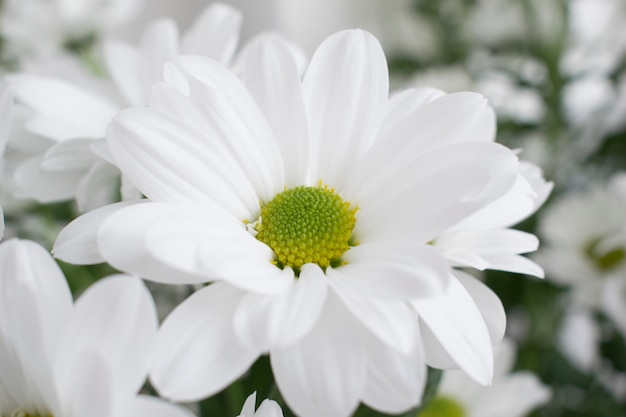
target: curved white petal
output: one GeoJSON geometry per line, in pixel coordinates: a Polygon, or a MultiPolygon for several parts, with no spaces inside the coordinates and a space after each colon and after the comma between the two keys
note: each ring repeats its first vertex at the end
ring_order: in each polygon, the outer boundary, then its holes
{"type": "Polygon", "coordinates": [[[83,265],[102,263],[106,261],[97,246],[97,234],[103,222],[112,214],[132,204],[136,204],[138,202],[125,202],[114,204],[97,209],[83,215],[77,218],[67,225],[59,234],[53,248],[52,252],[55,257],[66,262],[83,265]]]}
{"type": "Polygon", "coordinates": [[[543,385],[536,375],[529,372],[518,372],[498,381],[492,386],[480,391],[472,400],[470,407],[470,412],[474,415],[484,417],[499,417],[503,416],[512,417],[521,417],[526,416],[535,408],[548,402],[551,396],[551,390],[547,387],[543,385]]]}
{"type": "MultiPolygon", "coordinates": [[[[362,194],[369,192],[372,188],[387,184],[389,180],[419,157],[442,148],[461,143],[493,142],[495,135],[495,117],[485,98],[476,93],[456,93],[443,96],[424,105],[416,106],[414,112],[396,121],[392,118],[388,123],[392,125],[379,135],[374,144],[355,166],[353,177],[358,180],[357,189],[363,187],[362,194]]],[[[473,158],[466,152],[473,147],[465,147],[464,159],[470,163],[473,158]]],[[[427,157],[420,160],[420,165],[426,163],[431,158],[427,157]]],[[[395,114],[390,113],[388,118],[395,114]]]]}
{"type": "Polygon", "coordinates": [[[118,110],[116,105],[102,97],[91,93],[63,80],[26,74],[10,76],[10,82],[14,89],[16,100],[32,109],[35,113],[34,118],[28,122],[27,127],[33,132],[58,140],[82,137],[91,138],[103,137],[107,125],[118,110]]]}
{"type": "Polygon", "coordinates": [[[506,328],[506,315],[502,303],[496,294],[488,287],[476,278],[464,272],[455,270],[454,275],[468,292],[479,310],[486,324],[492,343],[500,342],[504,335],[506,328]]]}
{"type": "Polygon", "coordinates": [[[344,287],[341,282],[336,276],[329,275],[329,282],[333,291],[340,299],[353,316],[357,320],[381,342],[387,344],[387,346],[400,352],[406,354],[413,350],[418,326],[415,311],[404,301],[381,299],[356,293],[349,287],[344,287]]]}
{"type": "Polygon", "coordinates": [[[18,187],[15,197],[30,198],[44,204],[66,200],[73,198],[79,183],[85,172],[81,170],[75,171],[61,171],[57,172],[44,170],[42,166],[43,156],[38,156],[26,160],[14,171],[14,178],[18,187]]]}
{"type": "Polygon", "coordinates": [[[389,88],[387,63],[382,48],[374,36],[367,32],[359,30],[337,32],[326,39],[318,48],[312,58],[302,83],[304,101],[309,121],[311,139],[317,152],[314,156],[317,167],[313,180],[320,180],[338,189],[343,188],[345,179],[352,170],[355,159],[363,155],[372,144],[379,129],[386,108],[389,88]]]}
{"type": "Polygon", "coordinates": [[[155,201],[209,203],[216,202],[240,219],[250,219],[258,217],[259,206],[259,196],[251,189],[250,182],[235,175],[237,168],[219,138],[211,138],[211,131],[201,133],[198,126],[192,126],[164,112],[154,109],[136,108],[124,111],[115,118],[107,133],[107,139],[116,163],[133,184],[148,197],[155,201]]]}
{"type": "Polygon", "coordinates": [[[137,392],[143,384],[147,376],[158,323],[154,303],[148,290],[140,279],[124,275],[117,275],[100,280],[88,288],[84,294],[76,301],[73,312],[63,330],[55,363],[55,369],[67,369],[74,360],[86,351],[94,351],[109,363],[109,374],[114,386],[113,391],[122,395],[137,392]]]}
{"type": "Polygon", "coordinates": [[[434,241],[434,245],[449,261],[454,266],[470,266],[480,270],[489,269],[494,269],[531,274],[542,277],[543,273],[542,269],[532,261],[516,255],[536,250],[539,244],[537,237],[528,233],[511,229],[492,229],[490,230],[477,230],[453,232],[445,232],[434,241]]]}
{"type": "Polygon", "coordinates": [[[385,132],[395,127],[397,124],[402,123],[405,118],[409,117],[419,108],[424,105],[445,95],[443,91],[432,88],[409,88],[391,94],[389,98],[386,114],[385,114],[379,135],[382,138],[386,137],[385,132]]]}
{"type": "Polygon", "coordinates": [[[235,52],[239,39],[242,21],[242,16],[240,11],[224,3],[212,3],[204,9],[189,28],[185,32],[182,39],[182,53],[202,55],[216,60],[224,64],[228,64],[233,56],[235,52]]]}
{"type": "Polygon", "coordinates": [[[42,169],[48,171],[57,172],[81,170],[88,170],[97,158],[92,152],[90,148],[94,141],[93,139],[76,138],[78,139],[69,139],[51,146],[45,153],[41,165],[42,169]]]}
{"type": "Polygon", "coordinates": [[[327,291],[327,279],[322,270],[315,264],[305,264],[302,268],[300,275],[288,289],[280,293],[273,295],[246,294],[239,305],[235,313],[234,320],[235,331],[240,339],[258,351],[265,352],[274,347],[283,347],[295,342],[308,333],[318,320],[323,308],[327,291]]]}
{"type": "Polygon", "coordinates": [[[180,69],[187,79],[191,99],[204,109],[206,117],[222,146],[228,148],[233,158],[237,160],[238,168],[245,172],[247,178],[253,185],[259,199],[267,202],[284,187],[284,172],[282,158],[278,144],[267,121],[241,80],[225,67],[203,56],[179,56],[174,62],[180,69]]]}
{"type": "Polygon", "coordinates": [[[509,191],[500,198],[461,222],[451,229],[457,231],[500,228],[509,227],[520,222],[532,214],[545,202],[553,187],[553,183],[546,181],[540,169],[536,166],[528,162],[521,161],[518,168],[518,174],[515,182],[509,191]]]}
{"type": "Polygon", "coordinates": [[[76,199],[79,209],[84,212],[96,209],[104,206],[114,201],[119,191],[120,172],[116,167],[100,159],[94,163],[80,182],[76,191],[76,199]]]}
{"type": "Polygon", "coordinates": [[[143,395],[138,395],[121,410],[116,414],[121,417],[194,417],[194,414],[188,409],[180,405],[174,404],[153,396],[143,395]]]}
{"type": "Polygon", "coordinates": [[[144,90],[144,84],[139,70],[140,66],[140,59],[138,49],[133,45],[120,41],[106,40],[103,45],[103,60],[109,75],[128,104],[132,106],[138,106],[146,104],[146,93],[144,90]]]}
{"type": "Polygon", "coordinates": [[[493,361],[492,344],[487,327],[479,310],[469,294],[455,277],[450,282],[448,289],[444,295],[412,302],[421,320],[422,334],[426,350],[427,363],[436,367],[449,367],[451,364],[448,359],[466,372],[475,380],[484,385],[488,385],[491,381],[493,373],[493,361]]]}
{"type": "Polygon", "coordinates": [[[250,45],[247,55],[245,81],[247,87],[266,117],[273,130],[281,150],[285,168],[285,187],[290,188],[305,184],[310,181],[308,177],[311,161],[311,144],[309,138],[307,117],[302,95],[300,76],[293,56],[283,43],[273,38],[250,45]]]}
{"type": "Polygon", "coordinates": [[[58,343],[61,331],[71,312],[72,304],[71,294],[65,278],[58,266],[44,248],[33,242],[13,239],[0,244],[0,305],[2,309],[0,316],[0,346],[3,384],[7,395],[15,400],[18,405],[33,404],[40,411],[48,411],[45,407],[56,407],[58,400],[53,378],[50,362],[58,350],[58,343]]]}
{"type": "MultiPolygon", "coordinates": [[[[355,233],[357,240],[376,239],[416,240],[426,243],[466,217],[492,202],[509,189],[516,177],[517,159],[513,152],[503,146],[492,143],[461,143],[435,150],[418,157],[405,166],[393,168],[393,176],[372,179],[370,183],[363,182],[364,178],[354,178],[357,182],[351,184],[351,192],[362,194],[354,200],[359,203],[355,233]]],[[[374,171],[384,170],[383,165],[391,166],[396,158],[388,155],[390,159],[371,165],[378,167],[374,171]]],[[[398,156],[403,150],[396,150],[398,156]]]]}
{"type": "Polygon", "coordinates": [[[243,295],[241,291],[223,283],[216,283],[197,291],[180,305],[166,318],[161,327],[157,338],[156,349],[150,377],[153,384],[162,396],[178,401],[194,401],[212,395],[227,386],[242,374],[259,356],[260,352],[250,349],[240,342],[234,332],[232,321],[235,310],[243,295]]]}
{"type": "Polygon", "coordinates": [[[293,280],[293,271],[287,268],[282,271],[272,263],[274,254],[271,249],[247,232],[243,223],[222,212],[219,208],[192,204],[160,203],[151,202],[146,204],[130,206],[111,215],[100,228],[98,236],[98,248],[104,259],[117,268],[157,282],[181,284],[201,283],[217,280],[224,280],[234,285],[256,293],[267,294],[281,292],[290,286],[293,280]]]}
{"type": "Polygon", "coordinates": [[[254,415],[254,417],[283,417],[283,413],[280,407],[277,402],[267,399],[265,399],[261,404],[254,415]]]}
{"type": "Polygon", "coordinates": [[[180,53],[180,45],[178,28],[174,20],[167,18],[161,18],[149,24],[145,29],[142,34],[139,46],[139,67],[134,70],[138,71],[143,92],[143,102],[139,105],[145,105],[149,96],[150,89],[153,83],[163,79],[163,75],[164,65],[167,60],[172,58],[180,53]]]}
{"type": "Polygon", "coordinates": [[[442,257],[431,248],[426,246],[409,242],[367,242],[353,247],[342,256],[342,260],[346,264],[336,268],[329,268],[326,273],[335,281],[357,293],[372,297],[402,300],[421,298],[439,294],[443,292],[449,280],[450,270],[442,257]]]}
{"type": "Polygon", "coordinates": [[[312,331],[299,341],[288,347],[272,349],[270,353],[271,363],[277,385],[284,399],[294,412],[303,417],[348,417],[353,413],[358,405],[365,382],[366,374],[366,363],[360,326],[356,325],[337,299],[329,293],[322,316],[312,331]]]}
{"type": "Polygon", "coordinates": [[[374,409],[387,414],[396,414],[408,411],[421,403],[427,375],[427,370],[424,359],[423,345],[415,333],[416,339],[413,343],[413,347],[408,353],[402,353],[395,349],[390,348],[380,341],[370,337],[366,339],[365,348],[368,359],[368,365],[367,378],[363,395],[363,402],[374,409]]]}
{"type": "Polygon", "coordinates": [[[101,356],[101,352],[90,350],[83,350],[76,355],[71,362],[66,364],[66,367],[57,373],[57,383],[60,389],[61,406],[57,409],[49,410],[54,415],[61,415],[71,417],[77,417],[87,415],[98,417],[113,417],[115,407],[115,384],[109,362],[101,356]]]}

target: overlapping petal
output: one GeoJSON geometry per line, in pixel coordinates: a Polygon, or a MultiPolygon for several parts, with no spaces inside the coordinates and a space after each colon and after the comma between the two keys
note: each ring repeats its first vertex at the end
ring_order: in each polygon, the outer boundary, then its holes
{"type": "Polygon", "coordinates": [[[162,396],[179,401],[192,401],[212,395],[227,386],[244,372],[259,357],[259,352],[249,348],[239,340],[234,331],[232,322],[236,307],[244,293],[224,283],[215,283],[196,292],[168,316],[162,324],[157,340],[156,349],[150,377],[153,384],[162,396]]]}
{"type": "Polygon", "coordinates": [[[313,417],[318,416],[339,417],[351,415],[357,407],[366,378],[366,369],[365,352],[361,346],[362,338],[361,329],[353,324],[353,320],[337,298],[329,294],[321,317],[312,331],[297,343],[283,348],[275,348],[270,351],[271,364],[277,385],[291,409],[303,417],[313,417]]]}
{"type": "Polygon", "coordinates": [[[448,289],[444,295],[412,302],[419,316],[426,350],[427,363],[433,366],[446,369],[460,367],[479,383],[486,385],[491,382],[493,371],[492,345],[488,330],[480,311],[467,291],[455,277],[450,282],[448,289]]]}
{"type": "Polygon", "coordinates": [[[357,158],[364,154],[374,141],[386,109],[388,93],[388,71],[385,57],[380,45],[374,36],[367,32],[355,30],[340,32],[331,36],[322,43],[313,56],[305,74],[302,84],[303,95],[308,117],[310,133],[314,146],[314,157],[317,167],[313,180],[320,180],[336,188],[341,189],[357,158]]]}
{"type": "Polygon", "coordinates": [[[239,305],[234,317],[235,331],[240,339],[261,352],[267,352],[272,347],[282,347],[295,342],[308,333],[318,320],[325,302],[328,284],[321,268],[313,264],[305,264],[302,268],[298,279],[286,291],[273,295],[246,294],[239,305]]]}

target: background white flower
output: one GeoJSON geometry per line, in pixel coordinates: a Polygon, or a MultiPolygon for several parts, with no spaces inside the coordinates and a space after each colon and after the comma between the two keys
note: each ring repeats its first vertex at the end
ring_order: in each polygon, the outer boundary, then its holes
{"type": "Polygon", "coordinates": [[[486,387],[478,384],[461,371],[445,371],[438,389],[437,395],[429,405],[416,416],[419,417],[438,417],[449,416],[478,417],[525,417],[534,409],[546,403],[551,398],[551,390],[540,381],[532,372],[524,371],[512,371],[516,356],[516,345],[509,339],[503,339],[494,349],[494,377],[492,385],[486,387]]]}
{"type": "Polygon", "coordinates": [[[61,271],[45,249],[33,242],[13,239],[0,244],[0,405],[3,415],[19,415],[67,417],[88,415],[106,417],[124,415],[159,415],[177,417],[190,416],[187,411],[162,400],[137,394],[144,383],[151,358],[152,347],[157,327],[155,308],[148,292],[139,279],[121,275],[107,278],[93,285],[73,304],[69,288],[61,271]]]}

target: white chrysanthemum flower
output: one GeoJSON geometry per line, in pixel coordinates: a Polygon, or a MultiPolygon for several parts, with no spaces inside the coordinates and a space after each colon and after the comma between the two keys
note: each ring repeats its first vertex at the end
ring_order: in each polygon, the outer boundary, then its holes
{"type": "Polygon", "coordinates": [[[461,371],[445,371],[435,399],[415,417],[523,417],[527,415],[534,409],[548,402],[551,396],[551,392],[549,388],[542,384],[535,374],[527,371],[511,372],[515,361],[516,347],[510,339],[505,339],[494,347],[495,370],[493,384],[487,387],[478,384],[461,371]]]}
{"type": "MultiPolygon", "coordinates": [[[[161,328],[151,380],[162,395],[175,400],[194,400],[216,393],[241,375],[261,354],[269,353],[277,384],[288,404],[301,416],[349,416],[361,401],[382,412],[397,413],[418,405],[422,394],[426,363],[440,367],[461,367],[482,384],[490,383],[492,372],[492,341],[503,337],[504,312],[498,299],[484,284],[459,272],[453,275],[446,256],[432,244],[443,233],[505,198],[518,185],[520,167],[514,152],[494,142],[495,117],[482,96],[471,93],[445,94],[432,90],[407,90],[389,99],[387,64],[379,43],[369,33],[356,30],[334,34],[319,46],[302,80],[292,55],[279,42],[259,42],[248,51],[244,83],[220,64],[198,56],[182,56],[165,67],[165,82],[155,84],[150,108],[128,109],[115,118],[107,137],[115,162],[150,201],[107,206],[78,218],[62,232],[55,248],[56,257],[75,263],[107,262],[122,270],[162,283],[213,283],[196,292],[168,316],[161,328]]],[[[502,209],[516,211],[504,203],[502,209]]]]}
{"type": "Polygon", "coordinates": [[[626,218],[624,214],[626,207],[626,174],[620,173],[614,175],[606,185],[592,186],[589,190],[569,193],[554,201],[540,217],[540,232],[544,239],[544,247],[535,256],[536,261],[544,267],[548,277],[556,282],[571,287],[573,300],[577,304],[603,312],[613,319],[620,329],[626,334],[626,310],[623,305],[626,298],[626,218]]]}
{"type": "Polygon", "coordinates": [[[148,291],[139,279],[120,275],[103,279],[92,286],[73,304],[70,290],[60,269],[45,249],[33,242],[13,239],[0,244],[0,412],[3,416],[58,417],[80,417],[85,416],[110,417],[123,415],[189,417],[188,411],[156,398],[136,394],[146,379],[157,328],[156,311],[148,291]]]}
{"type": "MultiPolygon", "coordinates": [[[[43,203],[61,201],[75,198],[82,210],[91,210],[113,201],[119,185],[119,170],[110,164],[108,149],[93,144],[105,136],[106,128],[114,115],[124,108],[134,105],[148,105],[149,87],[162,78],[163,66],[166,60],[181,53],[199,53],[224,62],[230,61],[238,42],[241,17],[239,11],[220,3],[214,3],[207,7],[180,40],[174,21],[166,19],[159,20],[148,26],[138,47],[111,41],[105,43],[105,64],[115,85],[102,86],[103,81],[83,72],[72,69],[73,79],[67,79],[24,73],[10,77],[19,104],[26,108],[22,128],[14,134],[10,145],[26,153],[15,174],[19,195],[43,203]]],[[[138,193],[123,177],[122,197],[132,199],[138,193]]]]}

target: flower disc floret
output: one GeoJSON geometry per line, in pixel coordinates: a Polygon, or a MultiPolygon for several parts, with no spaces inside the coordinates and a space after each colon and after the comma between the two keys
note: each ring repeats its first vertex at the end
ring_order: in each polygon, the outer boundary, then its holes
{"type": "Polygon", "coordinates": [[[340,257],[351,247],[351,239],[356,220],[356,208],[351,208],[350,202],[346,202],[331,189],[326,186],[311,187],[301,186],[279,193],[262,208],[259,220],[256,224],[257,239],[266,244],[274,251],[277,265],[282,268],[289,265],[297,274],[301,266],[307,263],[315,263],[324,269],[330,266],[341,265],[340,257]]]}

